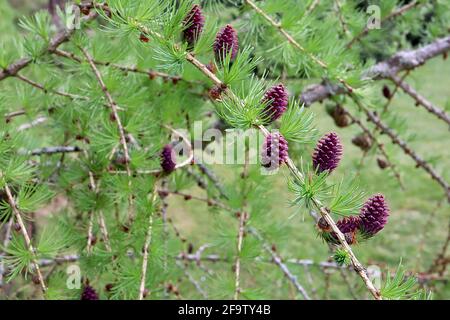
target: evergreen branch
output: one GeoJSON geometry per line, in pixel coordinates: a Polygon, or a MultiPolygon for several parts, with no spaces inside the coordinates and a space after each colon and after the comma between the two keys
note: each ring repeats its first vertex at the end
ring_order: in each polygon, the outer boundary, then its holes
{"type": "Polygon", "coordinates": [[[346,115],[363,130],[376,145],[381,154],[382,154],[388,163],[389,168],[391,169],[394,175],[398,181],[400,185],[404,191],[405,187],[401,177],[400,173],[397,169],[396,165],[390,160],[390,157],[386,151],[382,142],[380,142],[376,136],[358,119],[351,114],[348,110],[344,109],[343,109],[346,115]]]}
{"type": "Polygon", "coordinates": [[[274,263],[279,267],[287,278],[292,282],[299,293],[303,296],[305,300],[311,300],[311,299],[306,291],[303,287],[298,281],[297,277],[291,273],[287,266],[283,263],[282,259],[262,237],[257,230],[251,227],[247,230],[252,234],[261,242],[265,250],[270,254],[272,258],[274,263]]]}
{"type": "Polygon", "coordinates": [[[235,285],[234,300],[238,300],[240,295],[242,291],[240,283],[241,263],[240,255],[242,251],[242,246],[245,229],[245,223],[247,219],[246,217],[247,213],[242,211],[239,215],[239,224],[238,233],[237,250],[236,257],[234,265],[235,275],[235,285]]]}
{"type": "MultiPolygon", "coordinates": [[[[163,268],[166,273],[167,271],[168,264],[167,260],[168,244],[169,233],[168,235],[167,220],[167,214],[168,204],[163,197],[160,197],[162,205],[161,206],[161,215],[163,226],[163,236],[162,234],[164,251],[163,264],[163,268]]],[[[165,189],[167,186],[167,179],[163,179],[161,183],[161,188],[165,189]]]]}
{"type": "Polygon", "coordinates": [[[196,262],[194,263],[199,264],[203,261],[212,262],[230,262],[229,258],[222,257],[218,254],[214,254],[204,255],[203,256],[204,250],[211,246],[207,244],[199,247],[199,248],[196,252],[192,253],[182,252],[174,258],[177,260],[181,260],[187,262],[196,262]]]}
{"type": "Polygon", "coordinates": [[[307,9],[305,13],[305,16],[307,16],[312,13],[312,10],[313,12],[315,8],[319,5],[320,1],[321,0],[313,0],[307,9]]]}
{"type": "MultiPolygon", "coordinates": [[[[22,58],[14,62],[4,69],[0,71],[0,81],[5,79],[9,77],[16,76],[18,73],[20,71],[29,65],[33,62],[32,58],[26,57],[28,58],[22,58]]],[[[50,40],[49,44],[44,53],[52,54],[60,45],[68,41],[75,31],[75,29],[65,29],[60,31],[50,40]]],[[[93,20],[97,15],[94,11],[86,17],[82,17],[82,21],[87,22],[93,20]]]]}
{"type": "Polygon", "coordinates": [[[45,93],[53,93],[53,94],[68,98],[72,100],[80,99],[87,100],[87,98],[82,96],[77,95],[61,91],[50,89],[45,88],[43,85],[28,78],[17,73],[15,77],[28,84],[38,89],[43,91],[45,93]]]}
{"type": "MultiPolygon", "coordinates": [[[[248,4],[260,15],[280,33],[283,35],[290,44],[301,52],[305,54],[315,63],[325,70],[328,70],[328,66],[326,63],[309,52],[301,45],[295,40],[293,36],[286,31],[282,26],[281,23],[277,22],[261,9],[251,0],[244,0],[248,4]]],[[[347,91],[353,92],[353,88],[343,79],[338,77],[338,81],[343,84],[347,91]]]]}
{"type": "MultiPolygon", "coordinates": [[[[149,253],[149,248],[152,240],[153,230],[153,208],[152,211],[149,215],[148,225],[146,234],[144,247],[143,252],[142,268],[138,299],[143,301],[145,290],[145,285],[147,269],[149,253]]],[[[156,185],[157,179],[154,184],[154,188],[152,198],[152,205],[154,205],[156,201],[158,193],[156,185]]]]}
{"type": "Polygon", "coordinates": [[[34,156],[41,155],[50,155],[58,153],[75,153],[83,151],[82,149],[81,149],[77,146],[53,146],[55,147],[50,147],[38,148],[24,153],[32,155],[34,156]]]}
{"type": "Polygon", "coordinates": [[[336,6],[338,17],[344,33],[344,35],[348,35],[349,34],[349,30],[346,22],[343,15],[340,1],[338,0],[334,0],[336,6]]]}
{"type": "MultiPolygon", "coordinates": [[[[104,216],[102,211],[100,211],[98,216],[100,228],[102,234],[106,249],[110,252],[112,251],[109,239],[108,232],[106,225],[104,216]]],[[[94,212],[90,210],[89,215],[88,238],[87,250],[89,253],[92,251],[93,241],[93,235],[92,233],[94,217],[94,212]]],[[[89,178],[89,185],[91,190],[98,194],[99,190],[98,186],[95,181],[94,175],[91,170],[88,172],[89,178]]],[[[85,157],[88,158],[87,151],[83,150],[85,157]]]]}
{"type": "MultiPolygon", "coordinates": [[[[394,90],[393,90],[388,99],[388,100],[383,107],[383,114],[387,112],[388,110],[388,108],[397,92],[398,92],[399,88],[398,84],[395,84],[394,90]]],[[[408,69],[399,79],[401,80],[399,81],[404,81],[409,74],[410,72],[408,69]]]]}
{"type": "Polygon", "coordinates": [[[21,231],[27,247],[31,255],[31,260],[34,266],[35,271],[43,293],[46,294],[47,288],[38,263],[36,250],[33,245],[29,236],[21,214],[15,201],[9,186],[5,180],[4,188],[7,198],[8,202],[10,205],[16,219],[16,220],[20,227],[20,231],[21,231]]]}
{"type": "Polygon", "coordinates": [[[246,223],[249,218],[249,214],[246,209],[247,205],[247,189],[248,169],[249,163],[248,146],[245,149],[245,159],[244,168],[243,172],[241,176],[244,180],[244,184],[242,192],[243,193],[242,206],[241,212],[237,213],[239,220],[238,232],[237,239],[238,237],[236,252],[237,250],[236,256],[234,268],[235,268],[235,287],[234,300],[238,300],[240,294],[242,290],[240,285],[240,281],[241,261],[240,256],[242,252],[243,241],[245,233],[246,223]]]}
{"type": "Polygon", "coordinates": [[[80,257],[78,254],[67,254],[67,255],[56,257],[52,259],[41,259],[38,261],[39,265],[39,266],[43,267],[50,266],[56,264],[58,265],[59,264],[67,263],[79,261],[80,257]]]}
{"type": "Polygon", "coordinates": [[[79,47],[79,48],[84,55],[90,66],[104,94],[107,99],[109,106],[112,111],[115,121],[116,121],[120,137],[120,142],[122,146],[124,152],[125,158],[125,164],[128,177],[131,178],[131,170],[129,164],[131,159],[129,153],[125,132],[123,125],[118,113],[118,106],[112,97],[112,96],[107,88],[102,76],[99,70],[95,64],[91,56],[85,48],[79,47]]]}
{"type": "Polygon", "coordinates": [[[166,193],[183,197],[186,201],[187,200],[193,199],[199,201],[204,202],[209,206],[214,206],[228,211],[234,214],[234,210],[230,207],[224,204],[223,203],[213,199],[199,197],[194,195],[189,194],[176,191],[163,190],[162,193],[166,193]]]}
{"type": "Polygon", "coordinates": [[[112,249],[110,243],[108,231],[103,213],[102,211],[99,211],[98,219],[99,221],[100,230],[102,234],[103,239],[105,244],[106,249],[108,252],[112,252],[112,249]]]}
{"type": "MultiPolygon", "coordinates": [[[[196,182],[198,186],[199,187],[205,190],[207,189],[207,183],[200,174],[199,174],[191,168],[187,166],[186,171],[187,175],[193,178],[196,182]]],[[[194,161],[195,163],[195,160],[194,161]]]]}
{"type": "Polygon", "coordinates": [[[450,116],[442,109],[436,106],[421,95],[411,86],[397,76],[391,76],[391,80],[407,94],[415,100],[417,104],[422,106],[429,112],[433,114],[440,119],[444,121],[450,126],[450,116]]]}
{"type": "Polygon", "coordinates": [[[9,113],[5,115],[5,119],[6,123],[12,122],[11,121],[12,119],[19,116],[26,115],[26,111],[23,109],[15,111],[9,113]]]}
{"type": "MultiPolygon", "coordinates": [[[[358,273],[363,280],[367,288],[376,299],[381,299],[379,292],[374,286],[372,282],[369,278],[365,269],[356,257],[346,241],[344,236],[335,223],[329,214],[327,209],[323,207],[316,199],[313,199],[313,203],[319,210],[321,214],[326,220],[337,235],[339,241],[343,248],[350,256],[356,272],[358,273]]],[[[211,80],[232,100],[242,104],[242,101],[224,83],[202,63],[191,54],[192,53],[187,52],[184,58],[198,69],[211,80]]],[[[286,162],[286,163],[291,172],[303,182],[303,176],[289,157],[286,162]]],[[[142,26],[140,30],[148,34],[152,34],[157,37],[161,37],[160,35],[153,32],[142,26]]],[[[265,127],[259,124],[258,128],[266,135],[269,133],[265,127]]]]}
{"type": "Polygon", "coordinates": [[[389,127],[385,124],[372,112],[357,99],[354,99],[358,106],[367,116],[369,121],[375,124],[381,131],[383,133],[387,134],[393,143],[398,145],[403,151],[407,155],[412,158],[415,162],[417,167],[419,167],[426,171],[431,177],[432,179],[437,181],[444,190],[447,198],[450,202],[450,187],[446,181],[437,173],[433,167],[424,160],[404,141],[389,127]]]}
{"type": "MultiPolygon", "coordinates": [[[[189,152],[187,159],[180,163],[176,164],[175,169],[180,169],[189,165],[191,165],[194,159],[194,153],[190,140],[184,135],[178,131],[168,126],[164,125],[163,126],[165,127],[173,132],[173,133],[182,138],[183,142],[188,146],[189,152]]],[[[151,175],[158,176],[163,173],[163,169],[153,169],[151,170],[137,170],[134,172],[135,174],[146,175],[151,175]]],[[[113,174],[128,174],[128,172],[113,170],[108,171],[113,174]]]]}
{"type": "MultiPolygon", "coordinates": [[[[381,18],[380,24],[381,24],[394,18],[401,15],[411,9],[419,5],[418,1],[415,0],[393,11],[388,15],[382,19],[381,18]]],[[[361,40],[361,38],[362,38],[368,34],[370,30],[368,25],[366,25],[362,31],[354,37],[351,41],[347,43],[346,47],[349,49],[353,46],[354,43],[361,40]]]]}
{"type": "Polygon", "coordinates": [[[37,118],[29,123],[26,123],[21,125],[17,128],[17,132],[21,132],[27,130],[36,126],[40,124],[44,123],[49,119],[43,116],[41,116],[37,118]]]}
{"type": "Polygon", "coordinates": [[[92,253],[92,249],[94,241],[93,229],[94,221],[94,213],[91,211],[90,210],[88,214],[89,216],[88,229],[87,246],[87,250],[88,254],[92,253]]]}
{"type": "MultiPolygon", "coordinates": [[[[108,62],[104,62],[96,60],[93,60],[94,63],[99,66],[104,66],[109,67],[126,72],[136,73],[143,74],[147,75],[151,79],[159,77],[165,80],[171,80],[174,84],[179,81],[183,81],[189,83],[193,83],[193,82],[185,79],[180,76],[171,75],[166,73],[150,69],[148,70],[141,69],[135,66],[130,67],[108,62]]],[[[54,53],[59,56],[69,59],[82,64],[82,59],[71,52],[65,51],[60,49],[56,49],[54,53]]]]}
{"type": "Polygon", "coordinates": [[[32,62],[32,58],[23,58],[14,62],[7,67],[0,71],[0,81],[9,77],[14,76],[21,70],[26,67],[32,62]]]}
{"type": "MultiPolygon", "coordinates": [[[[125,165],[126,171],[128,178],[128,186],[131,187],[131,179],[132,175],[130,167],[130,163],[131,159],[129,153],[125,131],[118,113],[118,106],[112,97],[104,82],[101,74],[94,62],[92,56],[88,53],[86,49],[79,47],[89,64],[102,90],[108,101],[109,107],[112,111],[113,116],[118,128],[120,139],[125,158],[125,165]]],[[[128,212],[128,221],[131,223],[134,219],[131,206],[133,201],[131,194],[128,198],[129,207],[128,212]]]]}
{"type": "Polygon", "coordinates": [[[289,263],[302,266],[316,266],[320,268],[329,269],[348,269],[348,267],[344,266],[339,266],[337,263],[333,262],[326,261],[320,262],[314,262],[313,260],[307,259],[286,259],[287,263],[289,263]]]}
{"type": "Polygon", "coordinates": [[[223,187],[213,170],[212,170],[202,163],[198,163],[194,162],[202,173],[208,177],[208,179],[212,181],[214,186],[219,192],[222,197],[226,199],[228,199],[228,198],[225,191],[223,187]]]}
{"type": "MultiPolygon", "coordinates": [[[[104,216],[102,211],[100,211],[98,216],[100,228],[105,245],[108,252],[112,251],[109,239],[108,232],[104,216]]],[[[93,239],[94,241],[92,232],[93,231],[94,213],[95,212],[91,211],[89,213],[88,235],[87,248],[88,253],[92,253],[93,239]]],[[[90,170],[88,171],[89,181],[89,186],[90,190],[91,190],[97,194],[99,193],[99,186],[96,184],[93,172],[90,170]]],[[[89,157],[87,150],[83,149],[82,151],[85,158],[88,159],[89,157]]],[[[79,123],[77,123],[78,129],[81,133],[81,130],[79,123]]],[[[84,143],[87,144],[86,139],[83,139],[84,143]]]]}
{"type": "MultiPolygon", "coordinates": [[[[311,199],[313,204],[318,208],[322,216],[331,227],[335,233],[344,251],[346,251],[349,255],[356,272],[358,273],[363,280],[367,288],[375,298],[381,300],[380,294],[369,278],[365,269],[355,256],[352,250],[346,241],[344,236],[339,229],[329,214],[328,210],[316,199],[311,199]]],[[[213,73],[203,64],[198,60],[189,52],[184,52],[183,57],[209,78],[226,95],[231,99],[241,105],[242,101],[213,73]]],[[[282,33],[287,38],[289,42],[301,51],[305,52],[303,47],[302,47],[277,23],[273,20],[253,3],[249,0],[246,0],[254,9],[282,33]]],[[[301,173],[296,167],[291,159],[289,157],[286,161],[287,166],[297,179],[303,182],[304,178],[301,173]]],[[[158,39],[162,39],[161,35],[141,25],[137,26],[143,34],[150,35],[158,39]]],[[[326,69],[328,66],[313,56],[309,55],[311,59],[326,69]]],[[[343,80],[339,79],[349,92],[352,92],[352,88],[343,80]]],[[[267,130],[264,126],[260,125],[258,127],[265,135],[269,134],[267,130]]]]}
{"type": "MultiPolygon", "coordinates": [[[[360,276],[364,282],[366,287],[374,297],[375,299],[380,300],[381,298],[378,289],[376,289],[372,282],[369,278],[366,270],[356,257],[351,248],[346,241],[344,236],[331,217],[327,208],[323,207],[321,203],[317,199],[313,198],[310,200],[313,204],[319,211],[321,215],[331,227],[333,232],[335,233],[341,246],[344,251],[348,253],[350,257],[355,270],[360,276]]],[[[302,182],[305,180],[302,174],[295,165],[292,160],[288,157],[286,164],[290,170],[293,175],[302,182]]],[[[262,132],[267,136],[269,132],[263,126],[259,126],[262,132]]]]}

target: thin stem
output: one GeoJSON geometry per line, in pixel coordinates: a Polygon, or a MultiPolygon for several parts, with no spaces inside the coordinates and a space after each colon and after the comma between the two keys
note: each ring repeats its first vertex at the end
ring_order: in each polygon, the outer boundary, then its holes
{"type": "Polygon", "coordinates": [[[342,11],[341,5],[339,0],[334,0],[336,6],[338,17],[344,33],[344,35],[348,35],[349,34],[349,30],[346,22],[345,21],[342,11]]]}
{"type": "Polygon", "coordinates": [[[12,209],[17,222],[19,225],[27,247],[30,252],[32,257],[31,260],[33,264],[43,293],[47,292],[47,288],[38,263],[36,251],[27,232],[26,227],[23,221],[22,216],[15,201],[11,191],[7,183],[5,183],[4,187],[7,198],[10,205],[12,209]]]}
{"type": "Polygon", "coordinates": [[[303,287],[298,281],[297,277],[291,273],[287,266],[283,262],[281,258],[263,238],[256,229],[252,228],[248,229],[250,233],[254,235],[259,241],[261,241],[264,248],[271,256],[274,263],[281,269],[284,274],[291,282],[295,287],[299,293],[303,296],[305,300],[311,300],[311,299],[306,291],[303,287]]]}
{"type": "MultiPolygon", "coordinates": [[[[120,142],[122,146],[125,158],[125,165],[128,178],[128,186],[131,187],[131,179],[132,175],[130,167],[130,162],[131,160],[128,148],[126,136],[124,127],[123,127],[121,119],[118,113],[118,107],[112,96],[106,86],[104,82],[101,74],[94,62],[92,56],[88,53],[86,49],[79,47],[79,48],[84,55],[90,66],[103,92],[107,99],[110,108],[114,117],[114,119],[117,125],[120,137],[120,142]]],[[[128,198],[129,205],[130,207],[128,213],[128,221],[131,222],[134,220],[133,211],[131,207],[132,203],[132,199],[131,194],[128,198]]]]}
{"type": "Polygon", "coordinates": [[[417,104],[423,106],[426,110],[445,122],[450,126],[450,116],[442,109],[436,106],[421,95],[411,86],[407,83],[397,76],[391,76],[391,80],[407,94],[415,100],[417,104]]]}
{"type": "MultiPolygon", "coordinates": [[[[381,299],[379,292],[374,286],[368,276],[366,271],[353,253],[345,238],[330,216],[325,208],[323,208],[319,202],[313,201],[320,213],[325,218],[332,228],[334,232],[336,232],[339,241],[344,249],[350,256],[356,272],[358,273],[363,280],[367,288],[376,299],[381,299]]],[[[200,62],[196,58],[189,54],[185,58],[221,87],[227,87],[200,62]]],[[[301,181],[303,181],[303,176],[290,158],[288,158],[286,163],[291,172],[301,181]]],[[[239,101],[239,98],[228,88],[223,92],[233,99],[239,101]]],[[[266,135],[270,134],[264,126],[260,125],[257,127],[266,135]]]]}
{"type": "Polygon", "coordinates": [[[28,84],[44,92],[45,93],[51,93],[73,100],[80,99],[85,100],[88,98],[81,96],[56,90],[50,89],[45,88],[45,86],[26,77],[16,73],[15,77],[28,84]]]}
{"type": "Polygon", "coordinates": [[[248,148],[246,145],[245,156],[245,160],[244,169],[242,175],[243,180],[244,178],[244,184],[242,192],[243,194],[242,212],[239,212],[239,222],[238,233],[237,238],[238,238],[236,251],[235,268],[235,289],[234,300],[238,300],[241,292],[240,278],[241,268],[241,261],[240,257],[242,252],[242,248],[245,232],[246,222],[248,219],[248,213],[246,212],[247,200],[247,193],[246,186],[247,188],[248,169],[249,161],[248,152],[248,148]]]}
{"type": "MultiPolygon", "coordinates": [[[[112,63],[108,62],[104,62],[96,60],[92,60],[96,65],[109,67],[126,72],[137,73],[146,75],[152,78],[159,77],[165,80],[170,80],[175,83],[178,81],[183,81],[188,83],[192,82],[179,76],[176,76],[154,70],[145,70],[134,66],[130,67],[112,63]]],[[[56,49],[54,53],[59,56],[72,60],[76,62],[81,63],[82,59],[75,55],[74,53],[62,50],[63,49],[56,49]]]]}
{"type": "MultiPolygon", "coordinates": [[[[384,147],[384,144],[380,142],[374,134],[358,119],[352,115],[349,111],[344,109],[345,114],[364,131],[375,144],[380,152],[388,162],[389,166],[400,185],[404,191],[405,187],[401,177],[400,173],[397,169],[396,165],[391,161],[390,157],[386,151],[384,147]]],[[[364,158],[364,156],[361,160],[361,165],[364,158]]],[[[365,155],[368,153],[366,152],[363,154],[365,155]]]]}
{"type": "Polygon", "coordinates": [[[126,139],[125,131],[118,113],[118,107],[112,96],[106,86],[103,80],[102,76],[100,72],[93,61],[93,59],[89,53],[83,48],[79,47],[82,52],[86,58],[100,85],[103,92],[107,99],[109,106],[111,109],[119,130],[120,140],[125,156],[125,160],[127,173],[130,178],[131,176],[131,172],[129,164],[130,158],[129,152],[126,139]]]}
{"type": "MultiPolygon", "coordinates": [[[[367,288],[376,299],[381,300],[381,296],[378,290],[374,286],[372,282],[369,278],[365,269],[356,257],[346,241],[344,236],[335,223],[327,211],[318,201],[314,199],[313,203],[319,210],[321,214],[331,226],[333,230],[337,235],[339,241],[342,247],[349,255],[356,272],[358,273],[363,280],[367,288]]],[[[191,53],[186,52],[185,59],[197,68],[218,86],[223,89],[223,93],[225,94],[235,101],[242,103],[242,102],[234,92],[229,88],[213,73],[202,63],[191,54],[191,53]]],[[[290,158],[288,158],[286,163],[291,172],[303,182],[303,176],[290,158]]],[[[155,37],[161,38],[161,35],[154,32],[143,26],[139,26],[143,33],[151,35],[155,37]]],[[[258,128],[266,135],[270,132],[263,126],[259,124],[258,128]]],[[[278,28],[279,30],[283,30],[274,21],[270,19],[278,28]]],[[[352,93],[352,88],[346,86],[348,91],[352,93]]],[[[250,0],[245,1],[252,3],[252,7],[257,8],[250,0]]],[[[259,12],[264,13],[260,9],[259,12]]],[[[341,81],[345,86],[345,82],[341,81]]],[[[285,31],[283,34],[287,34],[285,31]]]]}
{"type": "MultiPolygon", "coordinates": [[[[324,62],[308,51],[301,45],[282,27],[281,23],[277,22],[273,19],[266,13],[257,6],[253,1],[249,0],[244,1],[252,7],[252,8],[275,28],[286,38],[289,43],[303,53],[307,55],[313,61],[323,69],[328,70],[328,65],[324,62]]],[[[349,92],[353,92],[353,88],[342,78],[337,78],[339,82],[341,82],[349,92]]]]}
{"type": "MultiPolygon", "coordinates": [[[[0,71],[0,81],[5,79],[9,77],[15,76],[23,69],[32,63],[33,61],[32,59],[27,57],[28,58],[22,58],[14,62],[4,69],[0,71]]],[[[47,49],[43,54],[52,54],[60,45],[69,40],[75,31],[75,29],[70,29],[68,30],[62,30],[57,33],[49,42],[47,49]]],[[[97,16],[97,12],[93,12],[87,16],[82,18],[82,22],[87,22],[92,20],[97,16]]]]}
{"type": "Polygon", "coordinates": [[[39,117],[29,123],[26,123],[19,126],[16,130],[17,132],[21,132],[27,130],[36,126],[43,123],[47,122],[48,118],[43,116],[39,117]]]}
{"type": "Polygon", "coordinates": [[[194,200],[205,202],[208,206],[214,206],[228,211],[234,213],[234,210],[230,207],[221,202],[218,201],[213,199],[205,198],[181,192],[175,191],[166,190],[163,192],[166,192],[170,194],[179,196],[183,197],[187,200],[193,199],[194,200]]]}
{"type": "MultiPolygon", "coordinates": [[[[101,210],[98,215],[99,222],[100,228],[105,245],[106,249],[110,252],[112,251],[109,239],[108,232],[104,216],[101,210]]],[[[94,212],[90,210],[89,215],[88,237],[88,241],[87,250],[91,254],[93,242],[92,244],[93,236],[92,232],[93,226],[94,216],[94,212]]],[[[90,189],[98,195],[99,191],[99,186],[96,184],[93,172],[90,169],[88,173],[89,179],[89,185],[90,189]]],[[[84,148],[82,151],[85,158],[88,159],[89,157],[88,153],[84,148]]],[[[78,122],[78,129],[81,133],[81,129],[78,122]]],[[[86,144],[86,140],[84,139],[84,143],[86,144]]]]}
{"type": "Polygon", "coordinates": [[[313,0],[309,6],[306,11],[305,16],[307,16],[312,13],[312,10],[313,12],[315,8],[319,5],[320,1],[321,0],[313,0]]]}
{"type": "Polygon", "coordinates": [[[26,153],[34,156],[46,154],[44,155],[50,155],[58,153],[75,153],[83,151],[77,146],[55,146],[53,147],[49,147],[39,148],[26,152],[26,153]]]}
{"type": "MultiPolygon", "coordinates": [[[[149,218],[145,241],[143,252],[143,258],[142,263],[141,276],[138,299],[143,300],[145,292],[145,284],[147,271],[149,252],[150,245],[152,240],[153,228],[153,210],[149,214],[149,218]]],[[[154,204],[156,200],[158,194],[156,185],[155,181],[152,199],[152,204],[154,204]]]]}
{"type": "MultiPolygon", "coordinates": [[[[6,227],[5,237],[3,243],[3,250],[7,250],[7,248],[10,242],[11,238],[11,232],[13,223],[13,219],[14,218],[10,217],[6,227]]],[[[5,270],[4,265],[4,257],[1,257],[0,268],[0,289],[3,285],[3,274],[5,270]]]]}
{"type": "Polygon", "coordinates": [[[226,199],[228,199],[228,198],[224,189],[224,188],[219,180],[215,174],[213,170],[210,169],[205,165],[201,163],[195,163],[195,160],[194,162],[198,167],[202,174],[207,175],[208,179],[212,181],[214,186],[219,192],[222,197],[226,199]]]}
{"type": "Polygon", "coordinates": [[[94,240],[93,229],[94,216],[94,212],[90,211],[89,210],[88,216],[89,214],[88,232],[87,246],[87,250],[88,254],[91,254],[94,240]]]}
{"type": "Polygon", "coordinates": [[[404,152],[407,155],[412,158],[415,162],[417,167],[419,167],[426,171],[431,177],[439,183],[444,190],[447,198],[450,202],[450,187],[446,181],[424,160],[412,149],[410,147],[406,142],[399,138],[397,134],[389,127],[382,122],[378,117],[365,106],[364,106],[357,98],[353,99],[360,109],[364,111],[368,118],[368,120],[375,124],[382,132],[389,136],[389,137],[393,143],[398,145],[404,152]]]}

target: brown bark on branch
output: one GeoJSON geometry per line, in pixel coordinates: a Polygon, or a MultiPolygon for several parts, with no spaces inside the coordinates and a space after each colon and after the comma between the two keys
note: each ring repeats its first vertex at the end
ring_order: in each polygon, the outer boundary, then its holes
{"type": "MultiPolygon", "coordinates": [[[[377,80],[390,78],[397,75],[399,72],[404,71],[411,70],[422,65],[427,61],[450,50],[450,35],[449,37],[441,38],[429,44],[417,49],[413,50],[400,51],[387,60],[378,63],[364,72],[362,79],[368,79],[377,80]]],[[[344,94],[347,92],[344,87],[324,81],[323,83],[310,85],[300,94],[300,100],[307,106],[309,106],[316,102],[322,101],[332,96],[340,94],[344,94]]]]}
{"type": "Polygon", "coordinates": [[[392,76],[391,79],[394,83],[415,100],[417,104],[423,106],[426,110],[445,122],[450,126],[450,116],[442,109],[436,106],[421,95],[411,86],[407,83],[397,76],[392,76]]]}
{"type": "MultiPolygon", "coordinates": [[[[381,132],[387,134],[393,143],[396,144],[403,150],[405,154],[412,158],[415,162],[417,167],[421,167],[430,175],[432,179],[436,180],[441,186],[444,190],[447,198],[450,203],[450,188],[447,182],[437,173],[433,167],[432,167],[415,152],[406,142],[399,138],[397,134],[392,129],[382,122],[375,114],[360,103],[357,103],[359,108],[364,111],[368,118],[368,120],[375,124],[381,131],[381,132]]],[[[359,102],[356,98],[354,102],[359,102]]]]}

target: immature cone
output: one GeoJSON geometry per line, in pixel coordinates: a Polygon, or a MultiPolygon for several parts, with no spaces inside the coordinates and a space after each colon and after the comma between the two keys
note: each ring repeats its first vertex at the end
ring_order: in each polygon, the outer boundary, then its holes
{"type": "Polygon", "coordinates": [[[183,21],[183,25],[185,28],[183,31],[183,40],[187,42],[189,46],[193,46],[199,37],[203,29],[205,19],[202,13],[200,5],[195,4],[187,15],[183,21]]]}
{"type": "Polygon", "coordinates": [[[389,99],[387,100],[391,99],[391,92],[388,86],[386,85],[384,85],[382,89],[383,96],[387,99],[389,99]]]}
{"type": "Polygon", "coordinates": [[[274,121],[280,117],[286,111],[288,103],[288,94],[283,84],[279,84],[270,88],[264,95],[263,102],[268,103],[263,113],[270,119],[269,123],[274,121]]]}
{"type": "Polygon", "coordinates": [[[82,295],[81,296],[81,300],[99,300],[98,294],[97,293],[94,288],[89,285],[86,285],[83,289],[82,295]]]}
{"type": "Polygon", "coordinates": [[[222,29],[217,33],[216,39],[213,46],[215,57],[218,62],[222,63],[224,58],[229,54],[231,54],[231,62],[235,59],[239,48],[238,43],[238,39],[236,30],[232,26],[228,24],[222,29]]]}
{"type": "MultiPolygon", "coordinates": [[[[350,245],[356,243],[356,234],[359,229],[361,222],[360,217],[358,216],[348,216],[350,217],[345,217],[342,219],[336,222],[336,225],[343,234],[347,243],[350,245]]],[[[337,242],[338,238],[336,234],[332,231],[331,234],[333,242],[337,242]]]]}
{"type": "Polygon", "coordinates": [[[331,227],[325,219],[326,218],[320,217],[318,221],[317,222],[317,226],[320,230],[328,232],[329,231],[331,231],[331,227]]]}
{"type": "Polygon", "coordinates": [[[333,105],[329,106],[329,104],[326,109],[327,113],[332,117],[335,123],[338,127],[346,127],[350,125],[351,124],[351,120],[346,113],[345,109],[340,105],[333,105]]]}
{"type": "Polygon", "coordinates": [[[362,133],[356,136],[352,139],[352,143],[360,148],[360,149],[364,151],[368,151],[371,147],[373,142],[369,135],[366,134],[366,133],[362,133]]]}
{"type": "Polygon", "coordinates": [[[389,162],[384,159],[380,158],[377,158],[377,163],[380,169],[384,170],[385,169],[390,166],[389,162]]]}
{"type": "Polygon", "coordinates": [[[343,152],[343,148],[339,138],[336,133],[331,132],[322,137],[319,141],[315,149],[312,157],[314,169],[320,173],[324,171],[328,171],[330,173],[337,167],[341,158],[343,152]]]}
{"type": "Polygon", "coordinates": [[[345,234],[345,233],[354,232],[359,228],[361,221],[360,217],[358,216],[348,216],[350,217],[345,217],[342,219],[336,222],[336,224],[340,231],[345,234]]]}
{"type": "Polygon", "coordinates": [[[261,161],[263,166],[269,169],[276,169],[284,162],[288,159],[288,143],[282,135],[278,133],[272,133],[266,137],[262,147],[261,161]]]}
{"type": "Polygon", "coordinates": [[[166,145],[165,145],[161,153],[161,166],[164,172],[166,173],[170,173],[175,170],[176,164],[176,156],[172,146],[170,144],[166,145]]]}
{"type": "Polygon", "coordinates": [[[362,209],[359,216],[361,221],[360,227],[364,234],[371,237],[383,229],[387,222],[387,219],[389,215],[389,208],[382,194],[376,194],[367,200],[362,209]]]}

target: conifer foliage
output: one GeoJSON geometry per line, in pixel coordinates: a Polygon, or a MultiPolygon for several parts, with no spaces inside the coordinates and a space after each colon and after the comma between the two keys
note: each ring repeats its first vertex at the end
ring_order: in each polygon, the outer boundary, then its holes
{"type": "MultiPolygon", "coordinates": [[[[364,151],[364,156],[372,150],[379,152],[396,178],[402,179],[379,137],[380,131],[414,161],[450,196],[446,179],[399,137],[398,118],[389,116],[388,107],[398,88],[412,89],[397,82],[396,90],[386,86],[381,90],[385,99],[373,99],[374,80],[395,78],[399,72],[409,73],[414,65],[399,59],[389,59],[373,45],[385,40],[394,52],[413,47],[405,43],[412,37],[426,47],[421,54],[422,61],[450,50],[450,41],[438,30],[447,20],[449,3],[416,1],[406,8],[403,1],[380,2],[381,11],[392,32],[367,31],[361,1],[274,1],[111,0],[107,1],[68,1],[65,8],[49,13],[46,9],[22,18],[0,51],[0,107],[5,120],[0,123],[0,284],[9,299],[20,297],[15,293],[24,285],[33,284],[40,290],[24,290],[24,298],[96,300],[100,299],[265,298],[318,298],[315,286],[295,268],[295,262],[310,272],[311,265],[294,258],[296,253],[277,245],[287,235],[296,249],[309,247],[292,230],[291,221],[311,225],[310,232],[322,236],[312,244],[329,249],[335,262],[326,262],[330,254],[323,254],[324,268],[340,269],[344,273],[351,273],[363,289],[353,298],[363,298],[366,293],[375,299],[429,298],[412,280],[406,280],[401,268],[381,289],[375,285],[366,268],[366,254],[361,261],[354,250],[377,245],[376,238],[387,232],[390,194],[376,194],[364,202],[365,193],[340,166],[345,159],[344,145],[351,143],[334,132],[325,134],[316,127],[312,103],[332,98],[335,108],[328,112],[342,130],[357,124],[371,142],[364,151]],[[221,153],[217,142],[194,135],[198,124],[227,136],[232,129],[247,130],[264,138],[258,143],[245,142],[237,157],[243,162],[214,166],[198,155],[221,153]],[[410,31],[409,39],[405,34],[407,22],[421,16],[426,11],[434,16],[427,25],[429,32],[410,31]],[[283,189],[291,191],[292,206],[306,217],[285,216],[286,207],[277,202],[283,189]],[[74,290],[67,285],[67,270],[75,264],[81,287],[74,290]],[[73,23],[72,6],[80,10],[81,17],[73,23]],[[290,285],[277,286],[283,274],[290,285]],[[282,179],[287,180],[286,188],[280,189],[282,179]],[[438,49],[431,47],[434,41],[439,41],[438,49]],[[316,80],[318,85],[303,85],[316,80]]],[[[413,93],[419,105],[445,120],[445,112],[413,93]]],[[[7,4],[0,4],[5,13],[0,28],[13,27],[13,15],[7,4]]]]}

